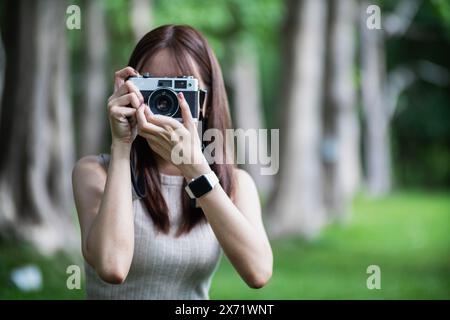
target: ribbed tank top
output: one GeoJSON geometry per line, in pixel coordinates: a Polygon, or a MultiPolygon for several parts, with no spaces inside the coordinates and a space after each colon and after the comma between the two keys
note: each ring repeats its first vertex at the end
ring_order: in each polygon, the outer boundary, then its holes
{"type": "MultiPolygon", "coordinates": [[[[93,268],[85,262],[86,283],[87,299],[209,299],[209,290],[212,278],[218,266],[222,254],[222,250],[209,223],[205,222],[195,226],[189,233],[176,238],[175,234],[181,222],[181,197],[183,177],[161,174],[161,190],[168,206],[171,226],[169,234],[157,233],[152,220],[143,202],[133,190],[134,236],[134,253],[130,269],[126,280],[120,285],[109,284],[100,279],[93,268]]],[[[101,154],[98,159],[107,170],[109,163],[109,155],[101,154]]]]}

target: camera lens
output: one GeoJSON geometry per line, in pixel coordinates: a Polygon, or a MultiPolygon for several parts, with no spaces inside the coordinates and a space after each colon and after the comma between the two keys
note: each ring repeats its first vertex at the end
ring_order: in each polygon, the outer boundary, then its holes
{"type": "Polygon", "coordinates": [[[154,91],[149,97],[148,104],[151,110],[155,114],[159,114],[167,116],[173,116],[177,112],[179,107],[177,98],[176,94],[173,90],[166,88],[160,89],[154,91]]]}

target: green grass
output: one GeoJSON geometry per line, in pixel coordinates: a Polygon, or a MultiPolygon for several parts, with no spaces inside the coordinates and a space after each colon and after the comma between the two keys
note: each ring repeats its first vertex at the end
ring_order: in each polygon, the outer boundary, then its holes
{"type": "Polygon", "coordinates": [[[450,199],[447,194],[427,194],[416,192],[395,194],[375,202],[361,196],[355,200],[352,221],[345,226],[336,224],[329,226],[315,241],[306,242],[301,239],[289,239],[273,241],[274,263],[273,277],[267,286],[257,290],[248,288],[238,277],[228,260],[224,259],[215,277],[210,293],[211,299],[450,299],[450,199]],[[378,265],[381,269],[381,290],[368,290],[366,283],[368,275],[366,271],[369,265],[378,265]]]}
{"type": "MultiPolygon", "coordinates": [[[[214,279],[210,292],[211,299],[450,299],[450,196],[444,193],[404,192],[394,194],[380,200],[373,201],[361,196],[356,197],[351,221],[346,225],[333,224],[326,228],[319,237],[311,241],[306,241],[299,238],[280,239],[272,242],[274,257],[274,270],[272,279],[266,287],[257,290],[248,288],[224,256],[214,279]],[[369,290],[366,286],[367,275],[366,270],[369,265],[378,265],[381,269],[381,290],[369,290]]],[[[80,264],[80,256],[70,257],[63,254],[58,254],[52,257],[44,257],[35,252],[31,247],[24,244],[18,245],[3,243],[0,247],[0,299],[32,299],[36,298],[77,299],[84,298],[84,290],[67,290],[66,285],[66,267],[71,264],[80,264]],[[38,265],[43,272],[44,286],[40,292],[24,293],[15,288],[9,279],[12,268],[31,263],[38,265]]]]}
{"type": "Polygon", "coordinates": [[[28,244],[24,243],[11,245],[11,243],[0,243],[0,299],[84,299],[85,295],[84,290],[68,290],[66,283],[69,274],[66,274],[67,267],[71,265],[82,265],[81,257],[77,255],[70,256],[64,253],[58,253],[51,257],[44,256],[40,254],[28,244]],[[15,268],[31,264],[38,266],[42,273],[43,285],[42,290],[33,292],[22,292],[14,285],[10,279],[11,271],[15,268]]]}

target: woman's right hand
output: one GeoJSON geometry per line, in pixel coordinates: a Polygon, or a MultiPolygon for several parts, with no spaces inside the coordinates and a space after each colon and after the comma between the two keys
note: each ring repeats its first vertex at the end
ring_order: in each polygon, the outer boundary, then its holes
{"type": "Polygon", "coordinates": [[[139,107],[144,101],[143,97],[138,88],[131,81],[124,81],[130,76],[136,76],[140,75],[137,71],[130,67],[123,68],[115,73],[115,78],[114,93],[108,100],[108,112],[111,129],[112,139],[112,143],[123,143],[131,145],[137,134],[137,129],[136,112],[139,107]]]}

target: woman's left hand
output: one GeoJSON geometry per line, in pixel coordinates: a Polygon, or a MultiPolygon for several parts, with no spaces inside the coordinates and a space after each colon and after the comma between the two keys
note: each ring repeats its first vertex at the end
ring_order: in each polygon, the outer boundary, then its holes
{"type": "Polygon", "coordinates": [[[136,115],[138,127],[138,134],[146,139],[151,149],[165,160],[170,162],[177,166],[186,179],[190,180],[208,172],[211,170],[202,152],[201,143],[197,130],[197,127],[191,114],[190,109],[181,91],[177,96],[181,111],[183,124],[173,118],[166,116],[153,114],[150,109],[146,104],[142,104],[138,109],[136,115]]]}

